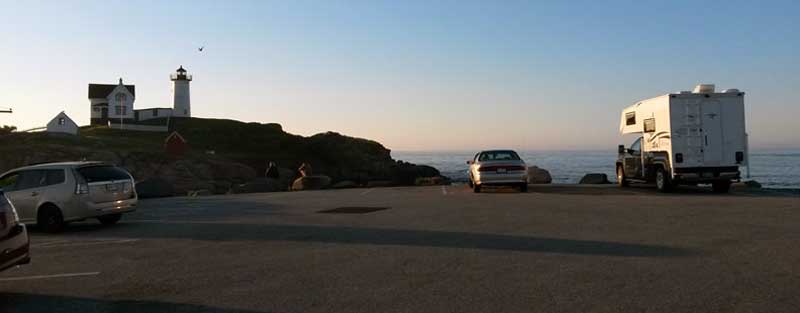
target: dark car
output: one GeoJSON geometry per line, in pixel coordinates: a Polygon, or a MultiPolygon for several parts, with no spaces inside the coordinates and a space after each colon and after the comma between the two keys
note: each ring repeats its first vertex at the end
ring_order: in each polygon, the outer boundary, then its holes
{"type": "Polygon", "coordinates": [[[5,196],[2,190],[0,190],[0,271],[4,270],[17,265],[26,264],[30,262],[29,249],[29,239],[25,225],[21,223],[14,207],[5,196]]]}

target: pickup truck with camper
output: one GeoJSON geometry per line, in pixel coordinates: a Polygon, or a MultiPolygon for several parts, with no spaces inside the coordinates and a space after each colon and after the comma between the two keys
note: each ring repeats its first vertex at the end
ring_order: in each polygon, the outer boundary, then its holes
{"type": "Polygon", "coordinates": [[[622,111],[619,131],[623,134],[638,134],[637,139],[627,148],[622,145],[618,146],[618,157],[616,163],[616,171],[617,181],[620,186],[626,186],[631,182],[655,183],[659,191],[666,192],[680,184],[690,185],[711,184],[714,191],[720,193],[728,192],[732,182],[741,179],[740,168],[748,163],[748,147],[745,123],[744,93],[736,89],[728,89],[716,93],[712,84],[700,84],[692,92],[686,91],[668,94],[638,102],[622,111]]]}

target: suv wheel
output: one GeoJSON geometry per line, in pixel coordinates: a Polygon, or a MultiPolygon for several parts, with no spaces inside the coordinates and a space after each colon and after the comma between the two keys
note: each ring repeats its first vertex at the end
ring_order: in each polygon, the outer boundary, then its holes
{"type": "Polygon", "coordinates": [[[50,233],[57,233],[62,231],[66,225],[64,221],[63,216],[59,208],[53,205],[46,205],[39,209],[37,220],[37,226],[44,231],[50,233]]]}
{"type": "Polygon", "coordinates": [[[628,182],[626,181],[625,176],[624,170],[622,166],[617,166],[617,182],[618,186],[622,187],[626,187],[628,186],[628,182]]]}
{"type": "Polygon", "coordinates": [[[473,183],[473,184],[472,188],[474,193],[480,193],[481,191],[481,186],[477,184],[473,183]]]}
{"type": "Polygon", "coordinates": [[[121,219],[122,215],[122,214],[118,213],[117,214],[113,214],[105,215],[97,217],[98,221],[103,224],[106,225],[111,225],[115,224],[121,219]]]}
{"type": "Polygon", "coordinates": [[[712,188],[713,192],[718,193],[728,193],[730,189],[731,185],[731,181],[716,181],[712,183],[712,188]]]}
{"type": "Polygon", "coordinates": [[[667,192],[671,191],[672,187],[672,183],[670,178],[668,174],[663,168],[664,167],[658,167],[657,171],[656,172],[656,183],[657,189],[661,192],[667,192]]]}
{"type": "Polygon", "coordinates": [[[520,192],[524,193],[528,192],[528,185],[527,183],[523,183],[519,185],[520,192]]]}

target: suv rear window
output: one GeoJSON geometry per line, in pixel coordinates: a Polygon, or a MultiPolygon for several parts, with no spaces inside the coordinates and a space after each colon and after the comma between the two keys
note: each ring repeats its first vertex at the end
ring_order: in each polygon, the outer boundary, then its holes
{"type": "Polygon", "coordinates": [[[128,173],[122,169],[117,167],[111,166],[91,166],[89,167],[82,167],[77,170],[80,175],[85,179],[87,183],[98,182],[102,181],[123,180],[127,180],[131,178],[128,173]]]}

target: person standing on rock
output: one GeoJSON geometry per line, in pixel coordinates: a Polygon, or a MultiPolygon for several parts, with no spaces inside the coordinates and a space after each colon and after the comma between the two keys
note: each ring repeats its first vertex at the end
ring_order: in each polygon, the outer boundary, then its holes
{"type": "Polygon", "coordinates": [[[277,165],[273,162],[269,162],[268,168],[267,169],[265,173],[266,178],[278,179],[280,178],[280,174],[277,165]]]}
{"type": "Polygon", "coordinates": [[[302,163],[298,170],[300,173],[302,177],[307,177],[312,175],[312,169],[309,163],[302,163]]]}

